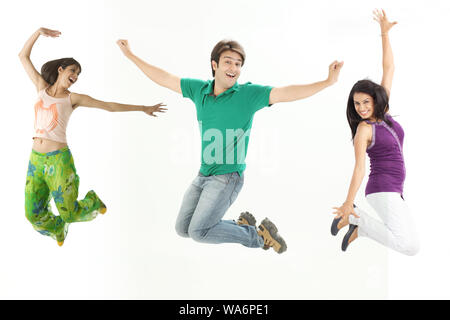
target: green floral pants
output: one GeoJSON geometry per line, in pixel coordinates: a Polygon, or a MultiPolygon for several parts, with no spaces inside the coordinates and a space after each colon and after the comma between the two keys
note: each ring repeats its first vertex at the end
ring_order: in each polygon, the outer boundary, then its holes
{"type": "Polygon", "coordinates": [[[36,230],[42,234],[49,236],[58,241],[64,241],[67,234],[69,224],[74,222],[89,221],[94,219],[97,215],[99,210],[106,208],[104,204],[92,190],[88,192],[83,200],[77,201],[79,182],[79,178],[76,172],[72,155],[68,147],[45,154],[36,152],[33,149],[30,157],[27,175],[25,193],[25,208],[26,216],[36,230]],[[56,216],[51,212],[50,201],[53,198],[60,215],[56,216]]]}

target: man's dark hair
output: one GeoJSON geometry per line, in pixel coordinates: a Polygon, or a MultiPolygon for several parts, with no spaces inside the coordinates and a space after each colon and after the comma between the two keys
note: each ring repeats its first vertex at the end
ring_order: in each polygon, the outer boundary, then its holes
{"type": "MultiPolygon", "coordinates": [[[[242,46],[236,41],[232,40],[222,40],[216,44],[211,53],[211,62],[214,61],[218,64],[219,64],[219,60],[222,53],[228,50],[230,50],[239,54],[242,58],[242,67],[244,64],[246,55],[244,50],[242,46]]],[[[213,78],[215,76],[215,72],[211,64],[213,78]]]]}

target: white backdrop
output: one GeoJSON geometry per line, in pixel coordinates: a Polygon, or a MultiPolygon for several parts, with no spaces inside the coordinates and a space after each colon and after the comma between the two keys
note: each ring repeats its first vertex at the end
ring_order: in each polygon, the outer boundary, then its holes
{"type": "MultiPolygon", "coordinates": [[[[38,2],[15,1],[2,8],[0,20],[3,42],[1,53],[1,78],[3,134],[1,165],[2,230],[0,234],[0,299],[50,299],[349,299],[448,299],[450,256],[447,234],[450,221],[448,204],[449,154],[447,147],[449,104],[446,95],[449,70],[448,19],[450,8],[448,1],[248,1],[61,1],[43,0],[38,2]],[[267,216],[275,222],[288,245],[288,251],[282,255],[232,244],[216,245],[201,244],[176,236],[174,225],[183,194],[199,169],[200,141],[193,102],[152,83],[123,56],[114,42],[119,38],[127,38],[138,56],[181,77],[210,78],[209,54],[216,42],[224,38],[236,38],[244,47],[248,56],[239,81],[278,86],[325,80],[329,63],[335,59],[346,61],[338,83],[309,99],[267,107],[256,114],[249,146],[245,187],[224,218],[235,219],[241,211],[248,210],[260,220],[267,216]],[[347,96],[354,82],[367,77],[377,82],[381,81],[381,43],[379,27],[370,14],[374,8],[384,8],[390,18],[399,22],[391,32],[396,69],[391,98],[391,110],[406,132],[404,147],[407,170],[405,197],[416,219],[421,236],[421,251],[417,256],[407,257],[387,249],[368,239],[359,239],[344,253],[339,249],[343,233],[336,238],[330,236],[331,208],[344,202],[353,167],[353,150],[345,114],[347,96]],[[79,60],[83,69],[78,81],[71,89],[107,101],[135,104],[167,103],[169,112],[155,119],[140,113],[112,113],[84,108],[77,109],[70,120],[68,138],[80,179],[80,197],[93,188],[108,206],[108,213],[91,222],[72,224],[64,246],[60,248],[54,241],[35,232],[24,216],[24,185],[30,151],[36,93],[17,56],[28,37],[41,26],[62,31],[60,39],[39,38],[30,57],[38,70],[48,60],[69,56],[79,60]]],[[[357,196],[357,205],[370,211],[363,195],[364,185],[357,196]]]]}

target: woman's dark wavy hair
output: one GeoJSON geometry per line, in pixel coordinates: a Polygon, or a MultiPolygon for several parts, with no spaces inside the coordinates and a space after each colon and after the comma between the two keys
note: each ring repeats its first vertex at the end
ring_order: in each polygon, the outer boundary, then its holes
{"type": "Polygon", "coordinates": [[[347,106],[347,118],[352,134],[352,139],[354,139],[358,125],[363,120],[356,111],[353,97],[355,93],[365,93],[369,95],[373,98],[374,102],[374,112],[373,114],[376,120],[383,120],[390,126],[392,125],[391,121],[385,118],[385,114],[389,109],[389,98],[386,91],[384,87],[381,86],[370,80],[364,79],[366,80],[361,80],[355,83],[349,95],[347,106]]]}
{"type": "Polygon", "coordinates": [[[81,73],[81,66],[78,61],[72,58],[60,58],[62,59],[58,59],[46,62],[42,67],[41,70],[41,75],[46,82],[51,85],[53,85],[56,81],[58,77],[58,68],[61,67],[64,69],[71,65],[75,65],[79,68],[81,73]]]}

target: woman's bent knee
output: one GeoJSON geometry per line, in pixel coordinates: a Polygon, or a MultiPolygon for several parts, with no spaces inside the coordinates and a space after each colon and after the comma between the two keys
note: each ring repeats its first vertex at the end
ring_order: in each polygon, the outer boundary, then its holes
{"type": "Polygon", "coordinates": [[[418,240],[417,239],[413,239],[411,240],[405,241],[400,244],[398,249],[400,249],[398,251],[404,254],[409,256],[413,256],[417,254],[420,250],[420,244],[418,240]]]}

